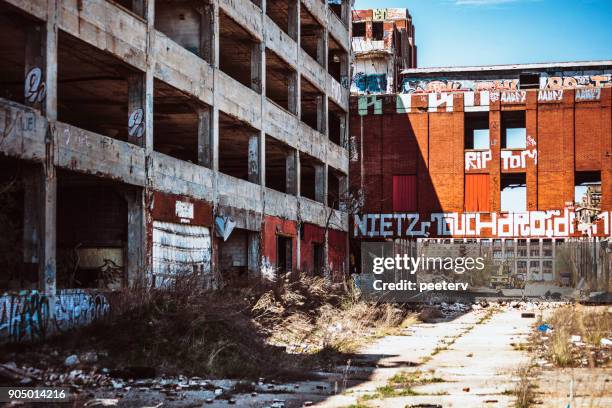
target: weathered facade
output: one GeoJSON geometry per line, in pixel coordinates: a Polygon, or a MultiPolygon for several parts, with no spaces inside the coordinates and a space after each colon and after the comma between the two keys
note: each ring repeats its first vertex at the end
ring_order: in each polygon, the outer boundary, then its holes
{"type": "Polygon", "coordinates": [[[354,219],[352,235],[357,241],[388,239],[429,239],[467,241],[493,240],[492,250],[499,259],[512,258],[512,269],[537,280],[552,280],[555,276],[555,243],[578,237],[609,239],[612,228],[612,61],[599,62],[405,70],[403,74],[403,93],[392,95],[351,97],[350,183],[353,194],[363,196],[363,206],[354,219]]]}
{"type": "Polygon", "coordinates": [[[399,92],[401,83],[400,78],[402,70],[417,67],[417,47],[415,41],[415,31],[411,15],[407,9],[397,8],[387,8],[383,9],[355,10],[351,14],[353,19],[352,28],[352,47],[354,55],[352,73],[351,94],[371,94],[394,93],[399,92]]]}
{"type": "Polygon", "coordinates": [[[340,278],[347,270],[348,217],[339,203],[348,183],[347,123],[349,102],[350,6],[348,1],[326,3],[320,0],[253,1],[55,0],[0,0],[0,169],[0,219],[6,227],[0,245],[1,289],[8,294],[0,298],[0,339],[23,340],[91,321],[110,309],[105,293],[139,283],[160,287],[179,273],[200,272],[210,287],[300,271],[340,278]]]}

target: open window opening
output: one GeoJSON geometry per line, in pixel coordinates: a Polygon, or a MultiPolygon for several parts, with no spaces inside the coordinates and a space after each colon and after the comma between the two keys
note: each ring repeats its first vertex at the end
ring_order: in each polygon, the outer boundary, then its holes
{"type": "Polygon", "coordinates": [[[241,179],[257,183],[259,183],[258,175],[259,163],[259,142],[260,132],[247,124],[227,114],[220,112],[219,119],[219,171],[228,175],[241,179]]]}
{"type": "Polygon", "coordinates": [[[234,20],[221,11],[219,13],[219,48],[220,62],[219,66],[222,71],[240,83],[256,92],[260,93],[262,84],[261,77],[261,44],[246,30],[242,27],[234,20]]]}
{"type": "Polygon", "coordinates": [[[35,171],[42,172],[42,168],[26,162],[0,156],[0,225],[2,225],[2,234],[0,234],[0,271],[0,288],[1,292],[23,289],[36,289],[38,285],[38,259],[37,242],[32,242],[26,238],[32,234],[24,234],[24,224],[31,224],[36,222],[35,212],[39,205],[34,198],[35,186],[30,183],[27,176],[35,171]],[[27,208],[25,203],[31,203],[27,208]]]}
{"type": "Polygon", "coordinates": [[[267,98],[286,110],[293,114],[297,114],[297,73],[283,60],[268,48],[266,51],[266,94],[267,98]]]}
{"type": "Polygon", "coordinates": [[[107,179],[103,179],[67,171],[58,171],[57,212],[57,288],[93,288],[118,289],[123,285],[128,256],[128,195],[137,189],[107,179]]]}
{"type": "Polygon", "coordinates": [[[598,211],[601,209],[602,186],[601,171],[577,171],[575,174],[575,198],[574,200],[577,207],[586,208],[591,210],[598,211]]]}
{"type": "Polygon", "coordinates": [[[177,43],[189,51],[211,63],[211,59],[213,43],[213,10],[210,4],[193,0],[179,0],[177,1],[155,0],[155,29],[163,33],[177,43]]]}
{"type": "Polygon", "coordinates": [[[521,90],[532,89],[539,89],[540,85],[540,73],[530,73],[526,72],[519,75],[519,87],[521,90]]]}
{"type": "Polygon", "coordinates": [[[345,22],[343,16],[343,0],[327,0],[327,5],[328,3],[329,8],[343,23],[345,22]]]}
{"type": "Polygon", "coordinates": [[[156,79],[154,83],[154,144],[154,150],[182,160],[198,163],[198,144],[199,132],[204,133],[200,136],[206,140],[200,141],[206,146],[209,137],[210,125],[210,107],[188,96],[177,89],[161,81],[156,79]]]}
{"type": "Polygon", "coordinates": [[[489,120],[488,112],[470,112],[464,114],[465,144],[465,149],[486,150],[490,149],[490,143],[489,120]]]}
{"type": "Polygon", "coordinates": [[[42,41],[46,26],[41,22],[28,18],[12,6],[1,1],[0,6],[0,55],[2,55],[2,62],[0,66],[0,98],[11,100],[18,103],[25,104],[40,109],[44,96],[44,64],[42,41]],[[24,87],[28,73],[31,80],[29,83],[36,86],[24,87]],[[32,49],[26,56],[26,48],[32,49]],[[26,102],[25,92],[28,92],[28,97],[26,102]]]}
{"type": "Polygon", "coordinates": [[[346,119],[347,115],[345,111],[340,108],[341,107],[330,100],[328,102],[328,114],[329,119],[328,128],[329,140],[334,143],[342,147],[346,147],[346,119]]]}
{"type": "Polygon", "coordinates": [[[380,41],[384,40],[384,23],[381,21],[376,21],[372,23],[372,40],[376,41],[380,41]]]}
{"type": "Polygon", "coordinates": [[[300,157],[300,189],[301,196],[324,204],[324,191],[325,187],[324,168],[324,164],[315,158],[301,152],[300,157]]]}
{"type": "Polygon", "coordinates": [[[525,212],[527,208],[527,198],[526,173],[513,173],[511,174],[502,174],[500,187],[501,195],[501,211],[511,213],[525,212]]]}
{"type": "Polygon", "coordinates": [[[342,201],[344,190],[345,189],[343,185],[344,184],[345,176],[330,167],[328,170],[328,193],[327,198],[328,202],[327,205],[331,208],[338,210],[340,210],[343,205],[342,201]]]}
{"type": "Polygon", "coordinates": [[[502,138],[501,149],[526,149],[526,115],[525,111],[503,111],[501,115],[502,138]]]}
{"type": "Polygon", "coordinates": [[[313,272],[314,276],[322,277],[324,274],[324,245],[321,243],[312,243],[313,268],[313,272]]]}
{"type": "Polygon", "coordinates": [[[348,54],[332,36],[328,35],[328,73],[341,84],[346,87],[348,86],[347,78],[348,72],[348,54]]]}
{"type": "Polygon", "coordinates": [[[358,37],[358,38],[362,38],[366,36],[366,23],[364,22],[354,22],[352,25],[352,30],[353,38],[358,37]]]}
{"type": "Polygon", "coordinates": [[[294,40],[297,40],[297,10],[295,7],[299,4],[299,0],[290,0],[288,1],[274,1],[266,3],[266,13],[274,23],[294,40]],[[294,14],[296,17],[292,18],[294,14]]]}
{"type": "Polygon", "coordinates": [[[300,82],[301,90],[301,121],[313,129],[322,133],[326,133],[324,94],[317,89],[312,83],[302,77],[300,82]]]}
{"type": "Polygon", "coordinates": [[[58,47],[58,119],[63,122],[100,134],[120,140],[139,143],[144,133],[144,73],[132,69],[119,60],[65,33],[60,31],[58,47]],[[133,127],[128,129],[129,115],[134,115],[133,127]]]}
{"type": "MultiPolygon", "coordinates": [[[[108,0],[119,5],[129,11],[133,13],[142,18],[146,18],[146,3],[141,0],[108,0]]],[[[156,10],[156,18],[157,16],[157,8],[156,10]]]]}
{"type": "Polygon", "coordinates": [[[265,144],[266,152],[266,173],[266,187],[288,194],[296,194],[296,179],[297,175],[296,162],[296,153],[294,149],[279,141],[267,135],[265,144]]]}
{"type": "Polygon", "coordinates": [[[325,66],[325,61],[326,53],[325,46],[324,29],[307,9],[303,4],[301,4],[300,15],[300,43],[302,48],[305,52],[322,66],[325,66]]]}

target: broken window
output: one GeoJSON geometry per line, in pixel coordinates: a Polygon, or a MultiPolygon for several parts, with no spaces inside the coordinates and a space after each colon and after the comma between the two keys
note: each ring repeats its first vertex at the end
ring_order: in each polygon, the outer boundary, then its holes
{"type": "Polygon", "coordinates": [[[505,111],[501,113],[502,139],[501,149],[526,149],[526,118],[525,111],[505,111]]]}
{"type": "Polygon", "coordinates": [[[276,54],[267,48],[266,53],[266,97],[284,109],[294,114],[297,114],[297,88],[298,84],[296,71],[276,54]]]}
{"type": "Polygon", "coordinates": [[[382,41],[384,38],[384,24],[381,20],[381,22],[373,22],[372,25],[372,39],[375,41],[382,41]]]}
{"type": "Polygon", "coordinates": [[[540,85],[540,73],[521,73],[519,76],[519,88],[523,90],[526,89],[539,89],[540,85]]]}
{"type": "Polygon", "coordinates": [[[219,49],[220,61],[219,68],[228,75],[245,86],[259,93],[262,85],[261,77],[262,73],[261,66],[261,44],[246,30],[242,27],[234,20],[221,11],[219,13],[219,49]]]}
{"type": "Polygon", "coordinates": [[[213,36],[212,9],[211,5],[191,0],[182,0],[169,2],[162,0],[155,0],[155,29],[160,31],[177,43],[191,52],[210,62],[213,44],[212,40],[213,36]]]}
{"type": "Polygon", "coordinates": [[[501,211],[510,213],[525,212],[527,208],[527,198],[526,175],[525,173],[514,173],[510,174],[501,174],[501,183],[500,187],[501,193],[501,211]]]}
{"type": "Polygon", "coordinates": [[[488,150],[490,146],[489,119],[488,112],[471,112],[469,113],[465,113],[464,119],[465,139],[465,149],[488,150]]]}
{"type": "Polygon", "coordinates": [[[575,196],[574,200],[576,207],[594,211],[599,211],[601,207],[602,189],[601,171],[577,171],[575,174],[575,196]]]}
{"type": "Polygon", "coordinates": [[[366,36],[366,23],[364,22],[354,22],[352,25],[352,33],[354,38],[356,37],[360,37],[362,38],[366,36]]]}

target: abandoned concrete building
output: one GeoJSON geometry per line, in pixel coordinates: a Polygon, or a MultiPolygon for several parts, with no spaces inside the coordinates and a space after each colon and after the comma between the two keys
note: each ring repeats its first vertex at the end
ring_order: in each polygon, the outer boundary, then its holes
{"type": "Polygon", "coordinates": [[[405,69],[416,68],[417,64],[417,48],[415,40],[415,29],[408,9],[402,8],[383,8],[379,9],[357,10],[352,11],[352,39],[353,63],[351,89],[351,94],[379,94],[399,92],[401,72],[405,69]]]}
{"type": "Polygon", "coordinates": [[[20,340],[86,323],[107,312],[111,306],[104,292],[140,283],[160,287],[177,273],[201,272],[210,287],[283,276],[291,271],[340,278],[347,272],[348,217],[340,201],[348,183],[347,133],[349,96],[350,34],[350,1],[297,0],[270,1],[262,0],[1,0],[0,5],[0,223],[0,290],[0,339],[20,340]]]}

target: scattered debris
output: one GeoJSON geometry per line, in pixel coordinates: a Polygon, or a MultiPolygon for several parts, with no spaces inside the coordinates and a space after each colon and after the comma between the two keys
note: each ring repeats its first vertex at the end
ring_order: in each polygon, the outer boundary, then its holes
{"type": "Polygon", "coordinates": [[[64,362],[64,365],[68,367],[73,366],[79,364],[79,359],[77,355],[71,355],[67,357],[64,362]]]}

